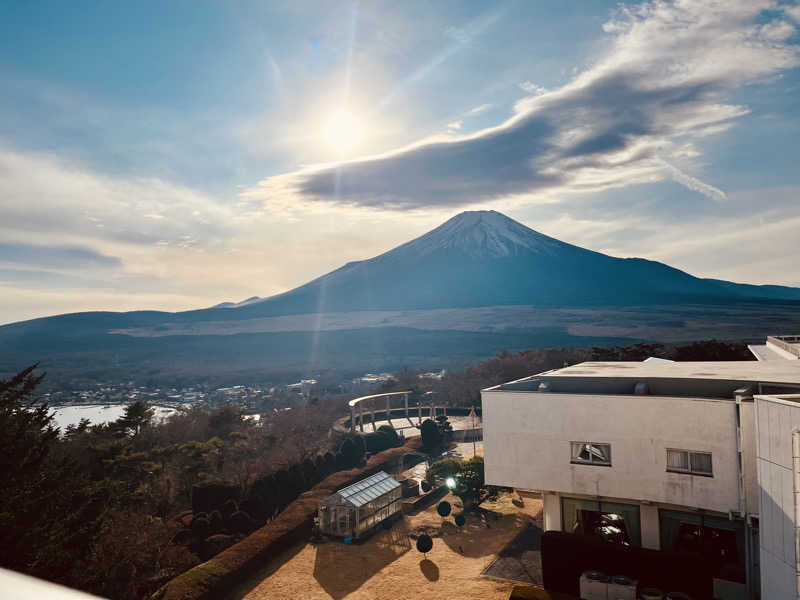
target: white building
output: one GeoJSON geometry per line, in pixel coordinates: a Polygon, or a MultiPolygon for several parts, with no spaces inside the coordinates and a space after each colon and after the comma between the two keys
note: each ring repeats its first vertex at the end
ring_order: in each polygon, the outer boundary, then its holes
{"type": "MultiPolygon", "coordinates": [[[[800,493],[792,460],[792,438],[800,428],[800,362],[790,358],[800,356],[800,346],[787,338],[769,338],[784,342],[780,353],[764,350],[758,362],[590,362],[546,372],[482,391],[486,483],[543,492],[545,529],[592,533],[615,531],[601,526],[617,518],[617,536],[634,545],[670,551],[693,551],[713,540],[715,567],[715,595],[722,599],[761,597],[765,599],[797,597],[800,569],[795,549],[795,493],[800,493]]],[[[800,456],[800,437],[797,433],[797,452],[800,456]]]]}

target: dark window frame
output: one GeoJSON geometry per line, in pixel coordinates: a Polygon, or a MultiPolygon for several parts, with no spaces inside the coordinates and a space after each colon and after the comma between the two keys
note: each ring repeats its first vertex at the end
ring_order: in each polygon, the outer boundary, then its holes
{"type": "Polygon", "coordinates": [[[612,465],[612,457],[611,444],[603,442],[581,441],[570,441],[570,464],[594,466],[611,467],[612,465]],[[597,458],[591,453],[588,461],[575,456],[575,445],[586,446],[588,445],[598,447],[602,446],[607,448],[607,453],[608,459],[604,460],[597,458]]]}
{"type": "Polygon", "coordinates": [[[703,451],[699,451],[677,448],[666,448],[666,472],[692,475],[694,476],[709,477],[713,478],[713,456],[711,452],[703,451]],[[680,452],[686,454],[686,461],[688,465],[687,469],[675,467],[670,467],[669,462],[669,452],[680,452]],[[696,455],[701,455],[708,456],[711,469],[710,471],[699,470],[695,468],[692,457],[696,455]]]}

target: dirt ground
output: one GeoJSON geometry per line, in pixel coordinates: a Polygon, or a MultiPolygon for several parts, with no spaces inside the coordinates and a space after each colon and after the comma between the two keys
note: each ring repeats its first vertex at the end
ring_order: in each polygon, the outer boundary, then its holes
{"type": "MultiPolygon", "coordinates": [[[[503,502],[507,509],[499,513],[489,513],[486,519],[470,513],[465,527],[457,528],[452,515],[445,520],[436,513],[436,503],[416,514],[405,516],[388,531],[380,530],[364,542],[350,546],[335,540],[299,546],[277,557],[252,580],[243,584],[232,597],[245,600],[306,599],[396,600],[412,598],[471,598],[484,600],[507,599],[513,586],[513,582],[482,576],[481,572],[493,561],[499,551],[541,512],[541,501],[526,497],[521,503],[516,495],[515,502],[503,502]],[[433,536],[434,545],[427,558],[416,550],[415,540],[422,532],[433,536]]],[[[445,499],[453,505],[454,513],[462,510],[459,499],[449,494],[445,499]]]]}

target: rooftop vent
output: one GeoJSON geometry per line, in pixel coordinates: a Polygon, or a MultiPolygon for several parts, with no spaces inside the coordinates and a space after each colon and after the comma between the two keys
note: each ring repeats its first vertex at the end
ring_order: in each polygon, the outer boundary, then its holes
{"type": "Polygon", "coordinates": [[[550,382],[546,381],[541,381],[538,387],[538,391],[541,392],[547,392],[551,391],[551,386],[550,382]]]}

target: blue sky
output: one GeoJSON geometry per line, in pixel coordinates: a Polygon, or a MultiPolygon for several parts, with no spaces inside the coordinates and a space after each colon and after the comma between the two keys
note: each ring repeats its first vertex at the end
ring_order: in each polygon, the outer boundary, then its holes
{"type": "Polygon", "coordinates": [[[800,284],[794,257],[800,250],[800,181],[797,140],[800,133],[799,6],[790,3],[730,0],[722,3],[683,1],[623,4],[596,2],[146,2],[0,2],[0,322],[76,310],[185,309],[283,291],[347,262],[375,255],[420,234],[465,208],[495,208],[548,235],[607,253],[660,260],[698,275],[756,283],[800,284]]]}

